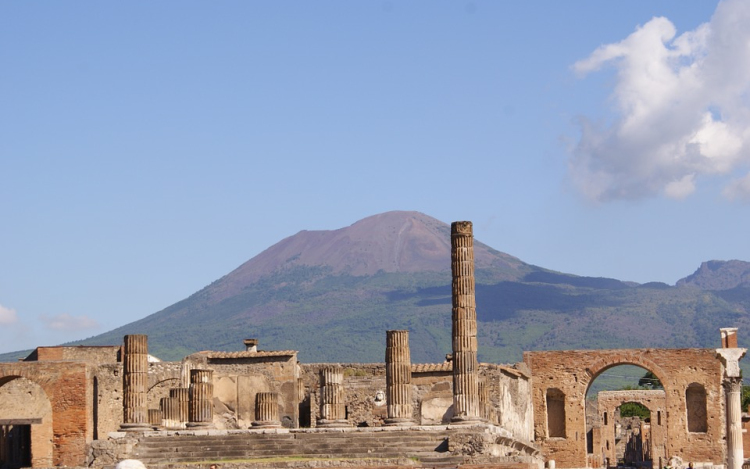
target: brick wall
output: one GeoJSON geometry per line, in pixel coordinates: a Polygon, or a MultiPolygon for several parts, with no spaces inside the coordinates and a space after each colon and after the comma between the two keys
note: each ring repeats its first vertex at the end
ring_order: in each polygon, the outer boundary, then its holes
{"type": "Polygon", "coordinates": [[[713,349],[636,349],[630,350],[568,351],[524,352],[524,361],[530,367],[533,378],[532,401],[535,409],[534,420],[534,440],[541,446],[546,458],[556,460],[558,468],[586,467],[586,430],[584,412],[586,391],[593,380],[602,372],[610,367],[622,364],[633,364],[653,372],[665,387],[665,408],[664,423],[668,437],[665,447],[666,457],[679,456],[688,461],[723,464],[725,460],[725,412],[723,391],[721,387],[723,368],[713,349]],[[691,383],[696,383],[705,389],[707,406],[705,413],[707,432],[688,432],[687,421],[686,390],[691,383]],[[565,438],[552,438],[548,436],[546,400],[547,390],[554,388],[561,390],[565,396],[565,438]]]}

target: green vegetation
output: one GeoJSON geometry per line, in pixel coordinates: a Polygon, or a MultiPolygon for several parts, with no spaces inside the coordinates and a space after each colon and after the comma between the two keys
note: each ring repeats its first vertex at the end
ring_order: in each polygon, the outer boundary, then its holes
{"type": "MultiPolygon", "coordinates": [[[[334,275],[329,267],[295,266],[277,271],[224,297],[224,279],[157,313],[117,329],[75,344],[101,345],[121,343],[123,335],[130,333],[148,333],[151,354],[166,360],[177,360],[198,350],[241,350],[243,338],[257,337],[263,350],[298,350],[302,362],[383,362],[386,329],[409,329],[413,363],[442,362],[451,349],[451,281],[449,272],[379,273],[370,276],[334,275]]],[[[477,272],[477,299],[479,360],[504,364],[521,361],[523,350],[671,347],[717,347],[719,326],[733,326],[750,331],[750,289],[738,289],[716,293],[695,288],[636,286],[609,279],[594,279],[558,274],[532,268],[522,281],[496,281],[509,276],[505,270],[482,269],[477,272]]]]}
{"type": "Polygon", "coordinates": [[[650,419],[650,412],[648,408],[641,404],[633,402],[624,402],[620,407],[620,415],[622,418],[635,417],[639,417],[640,419],[645,421],[650,419]]]}

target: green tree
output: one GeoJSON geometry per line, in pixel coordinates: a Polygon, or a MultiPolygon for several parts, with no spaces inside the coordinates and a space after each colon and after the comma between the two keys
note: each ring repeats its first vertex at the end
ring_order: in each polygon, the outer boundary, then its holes
{"type": "Polygon", "coordinates": [[[633,402],[624,402],[620,407],[620,415],[622,418],[631,417],[638,417],[645,421],[645,420],[650,419],[650,412],[648,408],[641,404],[633,402]]]}
{"type": "Polygon", "coordinates": [[[748,407],[750,403],[750,386],[742,386],[741,397],[741,407],[743,412],[748,412],[748,407]]]}
{"type": "Polygon", "coordinates": [[[663,389],[663,385],[655,374],[651,371],[647,371],[638,381],[638,386],[643,388],[652,389],[663,389]]]}

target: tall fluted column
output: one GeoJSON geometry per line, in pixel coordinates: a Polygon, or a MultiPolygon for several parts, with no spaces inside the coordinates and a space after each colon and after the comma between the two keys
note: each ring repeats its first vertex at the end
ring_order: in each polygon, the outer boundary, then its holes
{"type": "Polygon", "coordinates": [[[190,378],[191,382],[189,390],[189,421],[186,427],[195,428],[197,427],[202,428],[211,427],[213,424],[213,391],[212,370],[202,369],[192,369],[190,372],[190,378]]]}
{"type": "Polygon", "coordinates": [[[178,400],[178,409],[177,420],[179,423],[179,428],[185,428],[189,420],[189,387],[182,387],[178,388],[174,388],[170,389],[170,398],[178,400]]]}
{"type": "Polygon", "coordinates": [[[274,392],[260,392],[256,394],[255,421],[251,422],[253,427],[277,428],[281,426],[279,419],[278,406],[278,393],[274,392]]]}
{"type": "Polygon", "coordinates": [[[387,414],[386,425],[410,425],[414,423],[413,416],[411,374],[411,366],[408,330],[391,330],[386,332],[387,337],[385,361],[386,366],[387,414]]]}
{"type": "Polygon", "coordinates": [[[147,404],[148,370],[148,356],[147,335],[128,335],[124,336],[123,359],[123,422],[120,430],[127,431],[145,431],[151,428],[149,424],[147,404]]]}
{"type": "Polygon", "coordinates": [[[725,380],[723,384],[725,392],[727,408],[727,469],[741,469],[744,461],[742,433],[741,410],[741,398],[742,378],[731,378],[725,380]]]}
{"type": "Polygon", "coordinates": [[[741,469],[744,461],[741,421],[741,397],[742,377],[739,362],[744,356],[748,349],[738,347],[736,327],[720,329],[722,341],[722,348],[716,349],[717,355],[722,362],[724,370],[722,383],[725,391],[726,415],[727,469],[741,469]]]}
{"type": "Polygon", "coordinates": [[[452,222],[451,229],[452,291],[452,303],[453,307],[452,320],[453,366],[453,395],[454,415],[452,422],[457,423],[481,421],[480,414],[478,383],[477,337],[474,267],[473,238],[472,223],[468,221],[452,222]]]}
{"type": "Polygon", "coordinates": [[[346,412],[344,396],[343,379],[343,370],[339,365],[324,366],[319,372],[320,384],[320,417],[315,424],[319,427],[341,427],[350,425],[346,418],[346,412]]]}

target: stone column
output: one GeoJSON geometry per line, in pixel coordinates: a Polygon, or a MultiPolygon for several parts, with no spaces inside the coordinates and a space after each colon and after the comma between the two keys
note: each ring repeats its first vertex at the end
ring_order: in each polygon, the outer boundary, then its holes
{"type": "Polygon", "coordinates": [[[452,316],[453,366],[453,402],[454,412],[453,423],[472,423],[481,421],[480,414],[478,383],[477,339],[473,242],[473,232],[472,223],[467,221],[452,222],[451,229],[452,292],[453,311],[452,316]]]}
{"type": "Polygon", "coordinates": [[[748,349],[738,348],[736,328],[725,328],[720,330],[722,341],[722,348],[716,350],[718,357],[724,366],[723,386],[725,391],[726,413],[727,469],[741,469],[744,461],[741,420],[741,394],[742,378],[739,366],[739,361],[745,354],[748,349]]]}
{"type": "Polygon", "coordinates": [[[151,429],[148,418],[147,399],[148,373],[148,356],[147,335],[126,335],[124,339],[123,356],[123,422],[120,428],[123,431],[143,431],[151,429]]]}
{"type": "Polygon", "coordinates": [[[155,430],[159,430],[157,429],[163,428],[163,412],[159,409],[148,409],[149,425],[155,430]]]}
{"type": "Polygon", "coordinates": [[[176,418],[179,423],[178,428],[185,428],[187,423],[189,420],[189,387],[182,387],[180,388],[174,388],[170,389],[170,398],[177,400],[177,414],[176,418]]]}
{"type": "Polygon", "coordinates": [[[338,427],[351,426],[346,419],[346,413],[343,383],[343,371],[341,367],[336,365],[322,367],[319,373],[320,383],[320,418],[316,421],[316,426],[321,427],[338,427]]]}
{"type": "Polygon", "coordinates": [[[191,369],[190,374],[191,383],[189,390],[189,421],[186,427],[193,428],[207,428],[213,426],[213,393],[212,370],[202,369],[191,369]]]}
{"type": "Polygon", "coordinates": [[[408,330],[391,330],[386,332],[386,353],[385,357],[386,371],[386,383],[387,413],[386,425],[413,425],[412,389],[411,378],[411,366],[408,330]]]}
{"type": "Polygon", "coordinates": [[[179,401],[175,398],[169,397],[165,397],[160,399],[160,409],[162,413],[162,424],[165,429],[178,429],[182,427],[182,423],[179,418],[179,401]]]}
{"type": "Polygon", "coordinates": [[[255,418],[256,420],[252,422],[252,427],[277,428],[281,427],[278,410],[278,393],[274,392],[260,392],[256,394],[255,418]]]}

